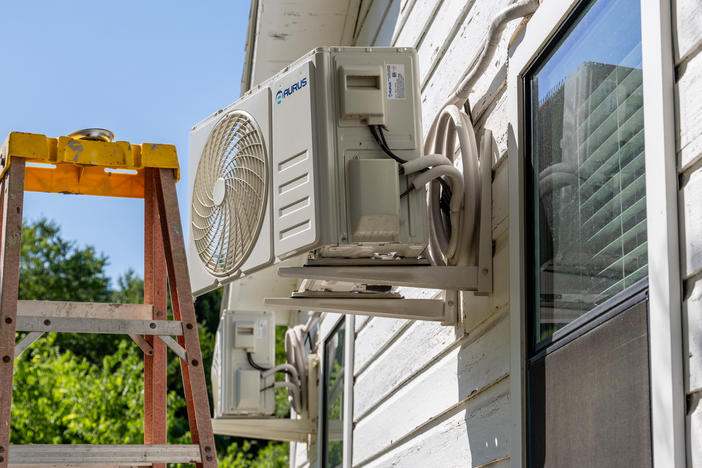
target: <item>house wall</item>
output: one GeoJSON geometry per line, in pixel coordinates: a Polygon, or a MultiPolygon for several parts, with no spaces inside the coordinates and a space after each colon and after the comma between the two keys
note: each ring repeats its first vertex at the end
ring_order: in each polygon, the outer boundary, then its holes
{"type": "Polygon", "coordinates": [[[683,338],[685,373],[685,389],[687,396],[687,429],[688,467],[702,467],[702,371],[702,4],[697,0],[673,0],[673,14],[676,79],[675,92],[677,157],[679,176],[679,206],[681,261],[683,284],[683,338]]]}
{"type": "MultiPolygon", "coordinates": [[[[355,326],[353,438],[353,467],[423,467],[429,459],[434,467],[510,466],[509,329],[507,140],[507,45],[520,22],[509,23],[487,72],[478,80],[470,99],[477,134],[487,127],[494,132],[501,156],[493,164],[493,187],[494,295],[480,298],[468,293],[463,296],[464,324],[454,328],[426,322],[394,319],[358,317],[355,326]]],[[[680,217],[681,273],[684,281],[683,328],[687,419],[686,438],[688,466],[702,468],[702,262],[702,70],[702,4],[697,0],[672,0],[676,73],[675,84],[677,148],[680,189],[680,217]]],[[[387,45],[415,47],[419,51],[424,132],[429,126],[437,111],[474,57],[492,19],[511,0],[364,0],[357,2],[358,10],[352,41],[355,45],[387,45]]],[[[297,444],[294,466],[310,466],[304,444],[297,444]]],[[[402,291],[409,297],[431,297],[436,291],[409,289],[402,291]]],[[[330,329],[339,317],[336,313],[322,316],[321,330],[330,329]]]]}
{"type": "MultiPolygon", "coordinates": [[[[354,356],[353,466],[383,467],[388,466],[424,467],[428,459],[436,467],[508,466],[510,453],[509,354],[509,332],[508,235],[506,71],[507,44],[519,21],[507,26],[497,52],[487,72],[478,82],[470,100],[478,134],[485,128],[492,129],[501,155],[493,164],[493,234],[495,257],[495,293],[487,298],[467,293],[463,296],[464,322],[458,327],[448,327],[435,323],[397,319],[357,317],[354,356]]],[[[435,114],[474,57],[494,15],[511,2],[507,0],[365,0],[358,5],[359,18],[354,33],[355,45],[387,45],[415,47],[419,53],[424,133],[428,129],[435,114]]],[[[406,297],[434,297],[438,291],[407,288],[401,291],[406,297]]],[[[298,443],[295,466],[308,466],[305,446],[298,443]]],[[[321,330],[329,329],[338,318],[334,313],[322,317],[321,330]]]]}

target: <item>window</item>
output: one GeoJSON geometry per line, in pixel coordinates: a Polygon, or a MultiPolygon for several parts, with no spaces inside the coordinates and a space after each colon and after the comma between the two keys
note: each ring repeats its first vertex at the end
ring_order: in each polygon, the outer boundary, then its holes
{"type": "Polygon", "coordinates": [[[532,346],[536,347],[551,340],[554,333],[647,276],[646,209],[644,170],[644,139],[640,7],[640,0],[598,0],[584,3],[569,24],[547,48],[524,76],[527,151],[527,222],[528,270],[527,290],[533,295],[530,301],[532,346]]]}
{"type": "Polygon", "coordinates": [[[322,467],[331,468],[341,467],[343,462],[343,429],[344,379],[345,337],[345,320],[342,319],[334,331],[325,342],[324,348],[323,391],[323,426],[322,467]]]}

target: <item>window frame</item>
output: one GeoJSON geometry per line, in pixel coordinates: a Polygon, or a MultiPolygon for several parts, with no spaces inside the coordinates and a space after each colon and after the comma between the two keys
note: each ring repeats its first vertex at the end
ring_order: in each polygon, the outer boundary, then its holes
{"type": "Polygon", "coordinates": [[[352,467],[353,439],[353,371],[346,370],[354,368],[355,315],[333,314],[328,313],[323,317],[331,322],[329,328],[320,333],[319,348],[320,352],[318,405],[319,409],[317,439],[317,454],[318,466],[326,467],[326,443],[327,411],[325,398],[326,394],[326,349],[327,341],[337,334],[340,326],[344,324],[344,379],[343,384],[342,415],[343,435],[342,439],[343,467],[348,468],[352,467]]]}
{"type": "MultiPolygon", "coordinates": [[[[670,2],[666,0],[641,0],[643,89],[644,97],[644,130],[647,219],[657,219],[656,223],[647,223],[649,271],[655,271],[656,275],[648,275],[649,291],[649,344],[650,354],[652,443],[654,466],[685,467],[685,417],[683,377],[681,279],[679,263],[676,152],[675,154],[674,73],[670,2]]],[[[529,328],[527,282],[528,269],[527,253],[525,186],[528,173],[526,166],[526,119],[524,78],[534,62],[553,41],[561,29],[586,0],[544,0],[510,47],[507,90],[508,98],[509,209],[510,289],[510,376],[510,390],[512,406],[511,466],[526,466],[526,366],[532,339],[529,328]]]]}

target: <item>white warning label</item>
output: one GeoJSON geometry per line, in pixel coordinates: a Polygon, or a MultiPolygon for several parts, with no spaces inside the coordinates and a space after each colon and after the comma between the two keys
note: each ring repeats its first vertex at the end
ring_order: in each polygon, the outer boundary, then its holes
{"type": "Polygon", "coordinates": [[[387,95],[388,99],[406,99],[405,84],[405,77],[404,64],[386,64],[387,80],[387,95]]]}

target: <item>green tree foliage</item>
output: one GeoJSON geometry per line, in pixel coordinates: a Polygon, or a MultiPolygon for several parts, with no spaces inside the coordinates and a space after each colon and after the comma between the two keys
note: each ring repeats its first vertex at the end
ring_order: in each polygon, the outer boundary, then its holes
{"type": "MultiPolygon", "coordinates": [[[[59,225],[44,218],[34,222],[23,224],[20,269],[19,298],[28,300],[110,302],[114,293],[109,288],[109,279],[104,270],[109,261],[103,254],[97,254],[92,246],[81,248],[74,242],[61,238],[59,225]]],[[[54,344],[60,348],[87,359],[94,364],[99,364],[103,356],[117,352],[119,344],[125,337],[109,335],[61,334],[55,338],[54,344]]]]}
{"type": "MultiPolygon", "coordinates": [[[[12,442],[19,444],[38,443],[137,444],[143,442],[143,360],[127,341],[120,342],[115,353],[104,356],[99,366],[68,351],[61,352],[55,343],[57,335],[51,334],[36,342],[15,364],[11,435],[12,442]]],[[[185,403],[171,390],[168,395],[168,420],[173,422],[175,412],[185,403]]]]}
{"type": "Polygon", "coordinates": [[[202,323],[210,333],[215,334],[220,320],[220,312],[222,297],[222,289],[217,289],[206,294],[200,296],[196,299],[195,306],[198,321],[202,323]]]}
{"type": "Polygon", "coordinates": [[[44,218],[32,223],[25,223],[23,227],[20,268],[20,279],[19,294],[22,299],[40,300],[109,302],[111,298],[109,279],[103,271],[109,260],[103,254],[97,254],[92,246],[81,248],[74,242],[64,240],[60,235],[60,227],[54,223],[44,218]]]}
{"type": "Polygon", "coordinates": [[[111,301],[116,303],[135,304],[143,303],[144,297],[144,280],[136,274],[134,270],[130,268],[127,272],[118,278],[116,290],[112,291],[112,296],[111,301]]]}
{"type": "Polygon", "coordinates": [[[245,440],[240,444],[236,442],[230,444],[225,453],[219,455],[219,466],[222,468],[286,468],[289,464],[288,455],[289,443],[275,443],[271,442],[256,451],[252,449],[252,445],[249,441],[245,440]]]}
{"type": "MultiPolygon", "coordinates": [[[[138,347],[127,338],[117,335],[49,334],[42,337],[15,362],[11,433],[12,443],[110,444],[141,443],[143,439],[143,356],[138,347]]],[[[20,299],[40,300],[143,303],[143,280],[131,269],[118,279],[116,288],[112,290],[104,270],[109,260],[91,247],[80,248],[75,242],[63,240],[58,225],[45,219],[23,225],[22,254],[20,269],[20,299]]],[[[221,467],[244,468],[283,467],[288,465],[288,443],[215,436],[221,467]]],[[[168,374],[168,435],[170,443],[190,443],[190,436],[178,358],[169,353],[168,374]]],[[[222,294],[220,290],[199,297],[195,303],[204,368],[210,370],[222,294]]],[[[285,391],[276,394],[276,413],[283,418],[290,413],[285,391]]],[[[278,362],[284,360],[284,327],[277,329],[276,357],[278,362]]],[[[206,371],[211,404],[210,374],[206,371]]]]}

